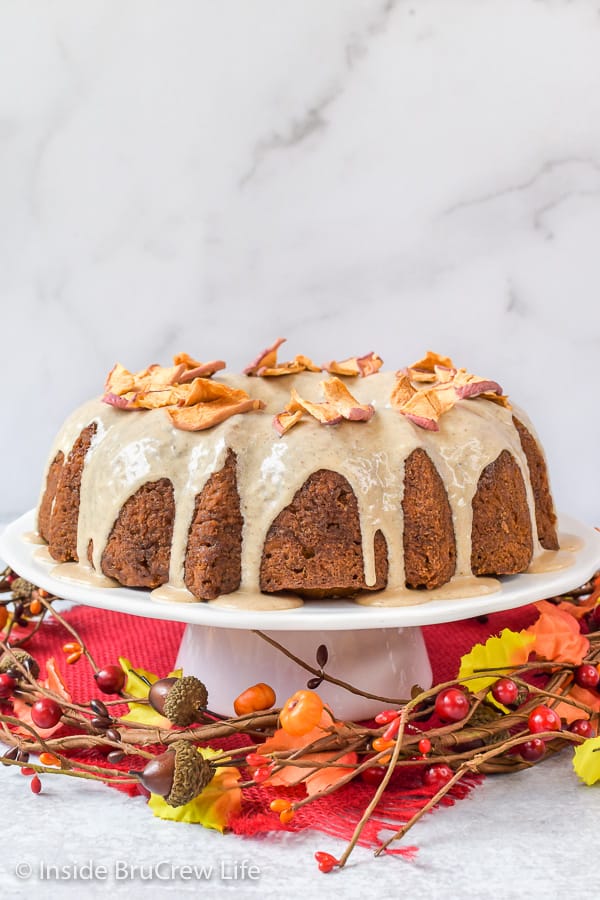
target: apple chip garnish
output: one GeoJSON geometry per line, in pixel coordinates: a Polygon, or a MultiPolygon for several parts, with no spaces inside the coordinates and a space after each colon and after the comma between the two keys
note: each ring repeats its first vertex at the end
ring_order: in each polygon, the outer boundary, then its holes
{"type": "Polygon", "coordinates": [[[350,421],[367,421],[371,419],[375,411],[373,406],[369,404],[361,404],[357,401],[339,378],[335,376],[321,383],[326,401],[330,403],[344,418],[350,421]]]}
{"type": "Polygon", "coordinates": [[[495,381],[470,374],[464,369],[459,369],[454,379],[454,382],[459,399],[469,399],[481,396],[485,399],[490,400],[510,409],[511,407],[507,396],[503,394],[503,388],[495,381]]]}
{"type": "Polygon", "coordinates": [[[412,384],[408,376],[405,371],[400,371],[396,373],[396,381],[390,399],[392,407],[399,410],[410,400],[417,390],[412,384]]]}
{"type": "Polygon", "coordinates": [[[428,430],[435,431],[439,430],[438,421],[442,413],[442,407],[439,399],[434,389],[418,391],[398,410],[411,421],[415,424],[428,430]]]}
{"type": "Polygon", "coordinates": [[[437,431],[440,417],[454,407],[458,401],[479,398],[489,400],[510,409],[510,403],[497,382],[474,375],[463,368],[457,370],[450,359],[429,351],[425,357],[412,366],[397,373],[397,379],[390,398],[390,404],[415,424],[428,430],[437,431]]]}
{"type": "Polygon", "coordinates": [[[329,425],[339,424],[343,419],[350,421],[367,421],[374,415],[374,407],[369,404],[360,404],[348,390],[341,380],[335,376],[320,383],[325,399],[323,403],[315,403],[302,398],[294,388],[291,391],[291,398],[284,411],[274,417],[273,424],[278,434],[283,435],[293,427],[300,419],[304,412],[316,419],[320,424],[329,425]]]}
{"type": "Polygon", "coordinates": [[[347,377],[354,377],[359,376],[364,377],[376,373],[383,364],[383,360],[376,353],[372,352],[360,357],[353,357],[340,361],[330,361],[322,367],[331,374],[347,377]]]}
{"type": "Polygon", "coordinates": [[[118,362],[110,372],[105,385],[106,394],[122,395],[133,391],[154,390],[161,389],[178,383],[181,375],[185,372],[185,366],[181,364],[170,367],[165,367],[154,364],[136,373],[131,373],[118,362]]]}
{"type": "Polygon", "coordinates": [[[265,405],[262,401],[250,398],[233,401],[229,398],[223,397],[212,402],[200,403],[186,407],[172,407],[166,408],[166,412],[175,428],[186,431],[197,431],[209,429],[230,417],[237,414],[263,409],[265,405]]]}
{"type": "Polygon", "coordinates": [[[315,365],[308,357],[302,355],[298,355],[291,361],[279,364],[274,367],[269,367],[261,366],[256,373],[258,376],[265,377],[295,374],[305,371],[320,372],[321,368],[315,365]]]}
{"type": "Polygon", "coordinates": [[[427,351],[425,356],[407,368],[406,372],[411,381],[420,382],[435,382],[438,380],[436,372],[436,367],[452,370],[455,369],[453,362],[449,357],[445,357],[432,351],[427,351]]]}
{"type": "Polygon", "coordinates": [[[293,412],[289,411],[285,411],[273,417],[273,425],[278,434],[281,436],[289,431],[301,419],[304,414],[303,409],[298,409],[293,412]]]}
{"type": "Polygon", "coordinates": [[[121,395],[109,392],[102,397],[102,401],[117,408],[127,410],[139,409],[140,408],[136,401],[137,396],[136,392],[131,391],[121,395]]]}
{"type": "Polygon", "coordinates": [[[270,377],[297,374],[304,371],[320,372],[322,368],[314,364],[311,359],[301,354],[296,355],[292,361],[277,363],[277,350],[286,339],[280,337],[273,345],[265,350],[247,367],[243,370],[243,374],[264,377],[270,377]]]}
{"type": "Polygon", "coordinates": [[[341,413],[329,403],[314,403],[300,397],[296,390],[292,387],[291,394],[291,401],[286,407],[286,412],[292,412],[302,411],[306,412],[322,424],[327,425],[337,424],[342,421],[343,417],[341,413]]]}
{"type": "Polygon", "coordinates": [[[216,360],[204,363],[193,359],[189,354],[183,352],[175,355],[173,361],[175,365],[185,365],[185,370],[180,377],[180,382],[185,383],[191,381],[197,377],[208,377],[225,368],[227,364],[222,360],[216,360]]]}
{"type": "Polygon", "coordinates": [[[287,340],[284,338],[278,338],[272,345],[261,352],[252,363],[251,363],[243,370],[243,374],[251,376],[257,375],[260,368],[273,368],[277,367],[277,354],[278,348],[287,340]]]}

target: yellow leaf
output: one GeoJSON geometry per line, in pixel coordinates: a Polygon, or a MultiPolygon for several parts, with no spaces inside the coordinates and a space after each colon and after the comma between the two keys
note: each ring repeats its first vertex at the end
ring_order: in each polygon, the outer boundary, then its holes
{"type": "Polygon", "coordinates": [[[573,767],[578,776],[589,786],[600,780],[600,737],[594,737],[586,740],[575,749],[573,763],[573,767]]]}
{"type": "Polygon", "coordinates": [[[535,637],[524,632],[518,633],[505,628],[498,636],[490,637],[485,644],[476,644],[469,653],[462,657],[459,672],[458,679],[473,692],[481,691],[492,685],[500,676],[496,675],[473,678],[467,677],[480,670],[487,669],[500,670],[506,667],[515,667],[526,662],[535,642],[535,637]]]}
{"type": "MultiPolygon", "coordinates": [[[[195,799],[180,807],[171,807],[162,796],[151,794],[148,804],[156,817],[176,821],[200,824],[223,832],[231,818],[240,811],[242,793],[240,788],[236,786],[241,776],[239,770],[234,767],[217,767],[213,779],[195,799]]],[[[219,752],[207,747],[197,749],[203,757],[210,758],[219,752]]]]}
{"type": "MultiPolygon", "coordinates": [[[[126,657],[119,657],[119,662],[128,677],[123,691],[131,696],[141,699],[147,699],[151,684],[159,680],[159,676],[139,667],[134,667],[126,657]]],[[[167,718],[162,716],[148,704],[138,704],[129,702],[129,711],[122,719],[136,722],[158,728],[168,728],[172,725],[167,718]]],[[[169,677],[181,677],[183,671],[179,669],[169,673],[169,677]]]]}

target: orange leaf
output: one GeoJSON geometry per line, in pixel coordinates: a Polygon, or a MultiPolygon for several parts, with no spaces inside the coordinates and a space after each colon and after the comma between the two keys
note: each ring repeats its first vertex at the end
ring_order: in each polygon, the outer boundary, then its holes
{"type": "Polygon", "coordinates": [[[588,706],[595,712],[600,712],[600,696],[597,692],[588,690],[577,685],[573,685],[564,701],[559,702],[554,708],[560,717],[566,719],[568,725],[577,719],[583,718],[586,719],[590,717],[585,711],[568,703],[569,697],[588,706]]]}
{"type": "MultiPolygon", "coordinates": [[[[313,795],[321,792],[334,785],[352,771],[348,766],[352,766],[356,764],[358,758],[356,752],[350,752],[336,760],[336,766],[323,768],[308,777],[305,782],[308,795],[313,795]]],[[[322,754],[322,756],[329,758],[336,754],[322,754]]]]}
{"type": "MultiPolygon", "coordinates": [[[[315,794],[334,784],[349,772],[348,766],[355,764],[357,760],[356,754],[351,751],[336,761],[339,765],[317,769],[313,774],[307,775],[311,770],[304,767],[289,765],[284,767],[269,778],[266,783],[276,786],[292,786],[304,781],[308,795],[315,794]]],[[[263,743],[257,753],[266,754],[272,751],[291,750],[298,750],[308,746],[320,738],[325,737],[328,729],[335,728],[338,732],[344,725],[333,721],[330,713],[325,708],[320,721],[309,733],[299,736],[292,736],[282,729],[278,729],[274,734],[263,743]]],[[[337,756],[334,751],[303,754],[300,759],[318,764],[327,762],[337,756]]]]}
{"type": "Polygon", "coordinates": [[[551,661],[580,664],[589,650],[589,641],[581,634],[577,620],[570,614],[546,601],[540,601],[536,605],[540,613],[539,619],[525,631],[535,637],[535,643],[534,648],[538,656],[551,661]]]}

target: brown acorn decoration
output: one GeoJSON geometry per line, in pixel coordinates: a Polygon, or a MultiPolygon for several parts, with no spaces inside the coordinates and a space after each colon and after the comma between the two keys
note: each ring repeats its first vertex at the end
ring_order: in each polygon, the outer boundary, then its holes
{"type": "Polygon", "coordinates": [[[166,717],[174,724],[180,726],[187,726],[197,721],[199,712],[206,707],[208,696],[206,687],[197,677],[189,676],[164,678],[154,683],[150,689],[148,697],[150,705],[158,712],[166,717]]]}
{"type": "MultiPolygon", "coordinates": [[[[35,658],[26,651],[19,648],[11,648],[12,656],[5,652],[0,658],[0,673],[4,673],[16,668],[15,659],[25,668],[27,669],[34,679],[37,679],[40,673],[40,668],[35,658]]],[[[15,674],[17,681],[21,674],[18,670],[15,674]]]]}
{"type": "Polygon", "coordinates": [[[182,739],[173,743],[167,751],[149,762],[138,776],[141,783],[150,792],[164,797],[167,803],[173,807],[179,807],[188,803],[200,794],[213,778],[214,770],[210,763],[202,757],[195,747],[182,739]]]}
{"type": "Polygon", "coordinates": [[[17,577],[11,584],[11,590],[14,599],[24,601],[28,600],[36,589],[35,585],[23,578],[17,577]]]}

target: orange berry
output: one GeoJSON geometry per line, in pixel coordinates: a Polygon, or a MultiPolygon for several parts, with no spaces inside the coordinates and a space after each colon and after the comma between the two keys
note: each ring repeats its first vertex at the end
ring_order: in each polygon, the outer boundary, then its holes
{"type": "Polygon", "coordinates": [[[312,691],[306,690],[299,690],[287,700],[280,712],[280,724],[284,731],[293,736],[302,736],[308,733],[317,726],[321,718],[323,710],[323,702],[319,695],[312,691]]]}
{"type": "Polygon", "coordinates": [[[77,652],[81,653],[83,649],[80,643],[76,641],[72,641],[65,643],[62,647],[63,652],[66,654],[77,652]]]}
{"type": "Polygon", "coordinates": [[[2,631],[7,623],[9,614],[7,608],[4,606],[0,606],[0,629],[2,631]]]}
{"type": "Polygon", "coordinates": [[[282,824],[286,824],[291,821],[295,814],[294,810],[289,806],[280,812],[279,818],[282,824]]]}
{"type": "Polygon", "coordinates": [[[70,654],[66,658],[66,664],[73,664],[77,662],[80,658],[82,654],[82,650],[76,651],[70,654]]]}
{"type": "Polygon", "coordinates": [[[282,798],[275,798],[270,804],[270,809],[274,812],[281,812],[289,808],[290,806],[289,800],[282,798]]]}
{"type": "Polygon", "coordinates": [[[50,596],[50,593],[44,589],[38,588],[38,592],[39,596],[46,599],[50,596]]]}
{"type": "Polygon", "coordinates": [[[374,739],[372,743],[373,751],[380,752],[389,749],[393,747],[395,742],[392,740],[386,740],[381,737],[377,737],[379,738],[374,739]]]}
{"type": "Polygon", "coordinates": [[[254,712],[269,709],[275,704],[276,696],[272,688],[268,685],[262,682],[249,687],[236,698],[233,705],[236,715],[241,716],[254,712]]]}
{"type": "Polygon", "coordinates": [[[47,752],[40,753],[39,759],[40,763],[45,766],[51,766],[60,767],[61,763],[59,759],[52,754],[47,752]]]}
{"type": "Polygon", "coordinates": [[[30,613],[35,616],[39,615],[41,612],[43,607],[39,599],[35,598],[31,601],[29,607],[30,613]]]}

